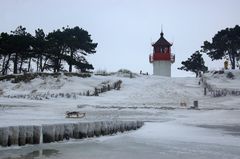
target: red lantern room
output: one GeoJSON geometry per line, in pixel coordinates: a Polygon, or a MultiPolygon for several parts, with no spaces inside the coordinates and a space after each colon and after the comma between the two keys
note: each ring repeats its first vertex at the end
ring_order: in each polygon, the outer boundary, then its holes
{"type": "Polygon", "coordinates": [[[153,49],[153,54],[150,55],[149,58],[150,63],[153,63],[155,61],[171,61],[171,63],[174,63],[175,61],[175,57],[172,53],[171,55],[171,48],[172,44],[171,44],[164,38],[164,34],[165,33],[161,32],[159,40],[153,44],[152,43],[153,49]]]}

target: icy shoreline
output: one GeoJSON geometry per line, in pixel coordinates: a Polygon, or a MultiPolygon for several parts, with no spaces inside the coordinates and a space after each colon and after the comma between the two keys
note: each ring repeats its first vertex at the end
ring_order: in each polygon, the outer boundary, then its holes
{"type": "Polygon", "coordinates": [[[226,134],[223,136],[222,131],[212,129],[197,127],[190,125],[184,125],[180,124],[176,121],[170,121],[166,122],[146,122],[142,128],[134,131],[123,133],[119,133],[116,135],[111,135],[93,138],[77,140],[73,139],[69,141],[57,142],[46,144],[41,144],[32,146],[14,147],[0,149],[0,159],[19,159],[34,158],[57,159],[64,159],[68,158],[75,159],[83,159],[87,158],[96,159],[105,159],[106,157],[110,159],[115,159],[130,158],[134,159],[159,158],[170,159],[181,158],[190,159],[194,158],[199,159],[207,158],[216,159],[239,158],[240,152],[239,137],[226,134]]]}
{"type": "Polygon", "coordinates": [[[0,127],[0,146],[4,146],[3,147],[15,145],[22,146],[28,144],[33,144],[48,143],[57,141],[61,141],[65,139],[68,140],[71,138],[78,139],[87,138],[97,136],[102,136],[131,130],[135,130],[143,126],[144,123],[139,121],[99,121],[97,122],[83,122],[75,123],[53,124],[47,124],[39,126],[34,126],[30,125],[24,126],[20,126],[0,127]]]}

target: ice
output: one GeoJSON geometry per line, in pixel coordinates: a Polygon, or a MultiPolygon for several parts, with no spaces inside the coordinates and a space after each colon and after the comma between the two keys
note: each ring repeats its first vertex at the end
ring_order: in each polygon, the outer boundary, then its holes
{"type": "Polygon", "coordinates": [[[101,132],[104,136],[105,135],[109,134],[110,130],[109,132],[109,128],[107,122],[103,121],[101,123],[101,132]]]}
{"type": "Polygon", "coordinates": [[[95,136],[100,136],[101,135],[102,123],[103,122],[95,122],[95,125],[94,123],[95,127],[94,132],[95,136]]]}
{"type": "Polygon", "coordinates": [[[79,134],[80,138],[85,137],[83,138],[87,137],[88,129],[88,125],[90,124],[86,123],[79,123],[79,130],[80,130],[79,134]]]}
{"type": "Polygon", "coordinates": [[[22,146],[26,144],[26,127],[24,126],[19,126],[19,146],[22,146]]]}
{"type": "Polygon", "coordinates": [[[37,126],[33,126],[33,144],[39,144],[41,142],[42,128],[43,127],[37,126]]]}
{"type": "Polygon", "coordinates": [[[73,126],[73,137],[77,139],[81,138],[80,137],[79,132],[80,132],[80,128],[79,123],[74,123],[73,126]]]}
{"type": "Polygon", "coordinates": [[[33,126],[29,125],[25,126],[19,126],[2,127],[0,130],[0,146],[8,146],[17,145],[22,146],[26,144],[39,144],[43,140],[43,143],[48,143],[57,141],[61,141],[65,139],[68,140],[73,138],[75,139],[98,136],[107,135],[119,132],[130,130],[136,130],[137,126],[137,121],[100,121],[96,122],[90,122],[76,123],[54,124],[45,124],[41,126],[33,126]],[[127,126],[121,129],[121,125],[125,123],[127,126]],[[41,135],[43,138],[41,140],[41,135]]]}
{"type": "Polygon", "coordinates": [[[64,124],[64,138],[66,139],[73,138],[73,124],[64,124]]]}
{"type": "Polygon", "coordinates": [[[6,146],[8,145],[8,140],[9,128],[7,127],[0,127],[0,135],[1,135],[0,139],[0,143],[1,145],[6,146]]]}
{"type": "Polygon", "coordinates": [[[55,129],[56,125],[43,125],[42,127],[43,139],[43,143],[55,142],[53,141],[55,141],[55,129]]]}
{"type": "Polygon", "coordinates": [[[12,126],[10,127],[9,128],[9,133],[8,137],[9,135],[8,141],[8,145],[18,145],[19,133],[19,127],[17,126],[12,126]]]}
{"type": "Polygon", "coordinates": [[[94,131],[95,123],[93,122],[89,123],[88,122],[87,136],[89,137],[93,137],[94,135],[94,131]]]}
{"type": "Polygon", "coordinates": [[[180,125],[175,121],[170,121],[168,122],[146,122],[144,126],[136,131],[108,136],[104,136],[96,138],[92,138],[91,140],[72,140],[59,143],[45,144],[38,146],[30,146],[19,149],[10,149],[3,151],[0,150],[0,159],[11,156],[15,153],[16,158],[28,158],[35,154],[40,154],[35,156],[37,158],[41,158],[53,159],[57,158],[62,159],[66,158],[77,159],[89,158],[94,159],[105,159],[103,158],[116,159],[129,158],[134,159],[159,158],[170,159],[179,158],[190,159],[194,158],[199,159],[209,158],[214,159],[239,158],[240,154],[240,141],[239,136],[234,136],[220,133],[221,131],[196,127],[192,125],[180,125]]]}
{"type": "Polygon", "coordinates": [[[33,126],[26,126],[26,143],[29,144],[33,144],[33,126]]]}

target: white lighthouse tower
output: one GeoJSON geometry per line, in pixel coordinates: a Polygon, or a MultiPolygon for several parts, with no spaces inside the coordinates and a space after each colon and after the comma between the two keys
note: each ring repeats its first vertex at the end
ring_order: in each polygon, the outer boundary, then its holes
{"type": "Polygon", "coordinates": [[[153,75],[166,76],[171,77],[171,64],[175,62],[175,55],[171,54],[171,48],[172,44],[171,44],[164,38],[164,34],[165,33],[161,32],[159,40],[153,44],[152,43],[153,48],[153,52],[154,53],[150,54],[149,59],[150,63],[154,64],[153,65],[153,75]]]}

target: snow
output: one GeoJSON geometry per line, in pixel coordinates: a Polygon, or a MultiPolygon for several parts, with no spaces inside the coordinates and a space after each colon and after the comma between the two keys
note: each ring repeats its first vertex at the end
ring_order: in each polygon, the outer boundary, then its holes
{"type": "Polygon", "coordinates": [[[204,128],[199,127],[195,127],[183,124],[184,125],[174,122],[166,122],[159,124],[153,123],[149,123],[141,129],[135,133],[134,132],[134,136],[140,138],[144,138],[147,140],[154,140],[159,142],[159,143],[165,140],[169,140],[183,142],[189,142],[213,144],[226,145],[236,146],[240,146],[240,139],[237,137],[229,137],[225,134],[223,134],[219,131],[213,130],[210,131],[204,128]],[[221,140],[223,136],[227,138],[229,140],[221,140]],[[147,134],[151,134],[152,135],[147,135],[147,134]]]}
{"type": "MultiPolygon", "coordinates": [[[[229,96],[218,98],[203,95],[203,89],[202,85],[198,85],[199,79],[195,78],[171,78],[155,76],[138,76],[135,78],[130,78],[115,76],[93,76],[89,78],[70,77],[62,76],[57,78],[49,77],[45,79],[39,78],[35,79],[28,83],[11,83],[10,81],[4,82],[1,81],[1,88],[4,93],[0,99],[0,126],[18,125],[25,124],[32,124],[37,125],[51,123],[63,123],[71,121],[72,122],[77,121],[74,119],[66,119],[64,115],[66,111],[81,111],[87,113],[86,118],[80,119],[84,121],[106,120],[123,119],[139,119],[149,121],[161,120],[165,116],[173,110],[183,112],[191,112],[186,109],[193,105],[193,101],[198,100],[201,111],[205,110],[218,109],[224,110],[239,109],[240,103],[239,98],[233,96],[229,96]],[[63,97],[38,100],[19,98],[8,98],[5,96],[17,94],[19,95],[30,94],[33,90],[37,90],[37,92],[53,94],[66,93],[77,93],[89,90],[93,90],[104,82],[112,83],[118,80],[122,80],[123,81],[121,90],[113,90],[103,93],[98,96],[93,96],[89,97],[80,95],[75,98],[71,98],[63,97]],[[187,107],[180,107],[181,102],[187,103],[187,107]]],[[[239,88],[239,80],[240,74],[234,80],[234,88],[239,88]]],[[[206,81],[214,81],[215,77],[208,76],[209,80],[206,81]]]]}
{"type": "Polygon", "coordinates": [[[215,71],[210,72],[204,75],[207,80],[208,83],[218,88],[234,89],[238,89],[239,91],[240,87],[239,85],[240,71],[238,70],[225,70],[223,74],[215,73],[214,73],[215,71]],[[234,76],[233,78],[227,78],[227,75],[230,71],[234,76]]]}
{"type": "MultiPolygon", "coordinates": [[[[15,84],[8,81],[0,81],[0,89],[4,92],[0,99],[0,127],[20,125],[34,125],[68,123],[70,122],[75,123],[81,121],[99,121],[134,120],[141,120],[147,122],[144,127],[137,131],[111,137],[102,137],[94,139],[90,141],[79,141],[59,146],[54,145],[58,151],[62,152],[62,158],[68,158],[71,151],[73,158],[77,158],[77,154],[81,152],[87,156],[82,158],[105,158],[100,155],[92,156],[82,150],[72,148],[75,144],[79,147],[89,146],[96,155],[99,151],[109,155],[109,159],[114,154],[120,156],[118,158],[134,155],[134,147],[143,152],[152,152],[152,158],[156,158],[161,155],[165,158],[175,158],[179,155],[183,158],[239,158],[240,146],[239,136],[240,128],[240,100],[239,96],[228,95],[221,97],[213,97],[208,93],[205,97],[203,85],[198,85],[201,79],[188,77],[174,78],[140,75],[133,78],[118,75],[106,76],[93,76],[89,78],[67,77],[63,75],[57,78],[49,77],[44,79],[38,78],[33,80],[29,83],[21,83],[15,84]],[[118,80],[122,80],[121,90],[112,90],[98,95],[100,96],[83,96],[78,94],[88,90],[93,91],[95,87],[99,87],[104,82],[112,83],[118,80]],[[38,100],[23,98],[6,98],[10,95],[30,95],[35,93],[44,94],[74,93],[78,95],[74,98],[61,97],[38,100]],[[65,118],[65,111],[77,111],[86,112],[86,118],[77,119],[65,118]],[[200,110],[189,109],[196,99],[199,103],[200,110]],[[101,146],[110,147],[112,153],[107,153],[107,149],[101,146]],[[131,152],[124,147],[125,144],[129,144],[131,152]],[[187,103],[187,106],[180,106],[181,102],[187,103]],[[95,142],[100,145],[94,146],[95,142]],[[119,148],[119,152],[114,151],[119,148]],[[150,145],[148,149],[146,145],[150,145]]],[[[240,89],[240,71],[233,71],[234,79],[230,79],[226,78],[227,71],[223,74],[214,74],[211,72],[204,75],[204,79],[208,83],[218,88],[231,89],[240,89]]],[[[142,153],[142,155],[135,155],[141,158],[148,157],[142,153]]],[[[48,145],[39,145],[43,149],[48,148],[48,145]]],[[[61,158],[61,156],[53,157],[50,158],[61,158]]],[[[7,156],[7,151],[3,151],[7,156]]],[[[133,156],[129,158],[138,158],[133,156]]]]}

